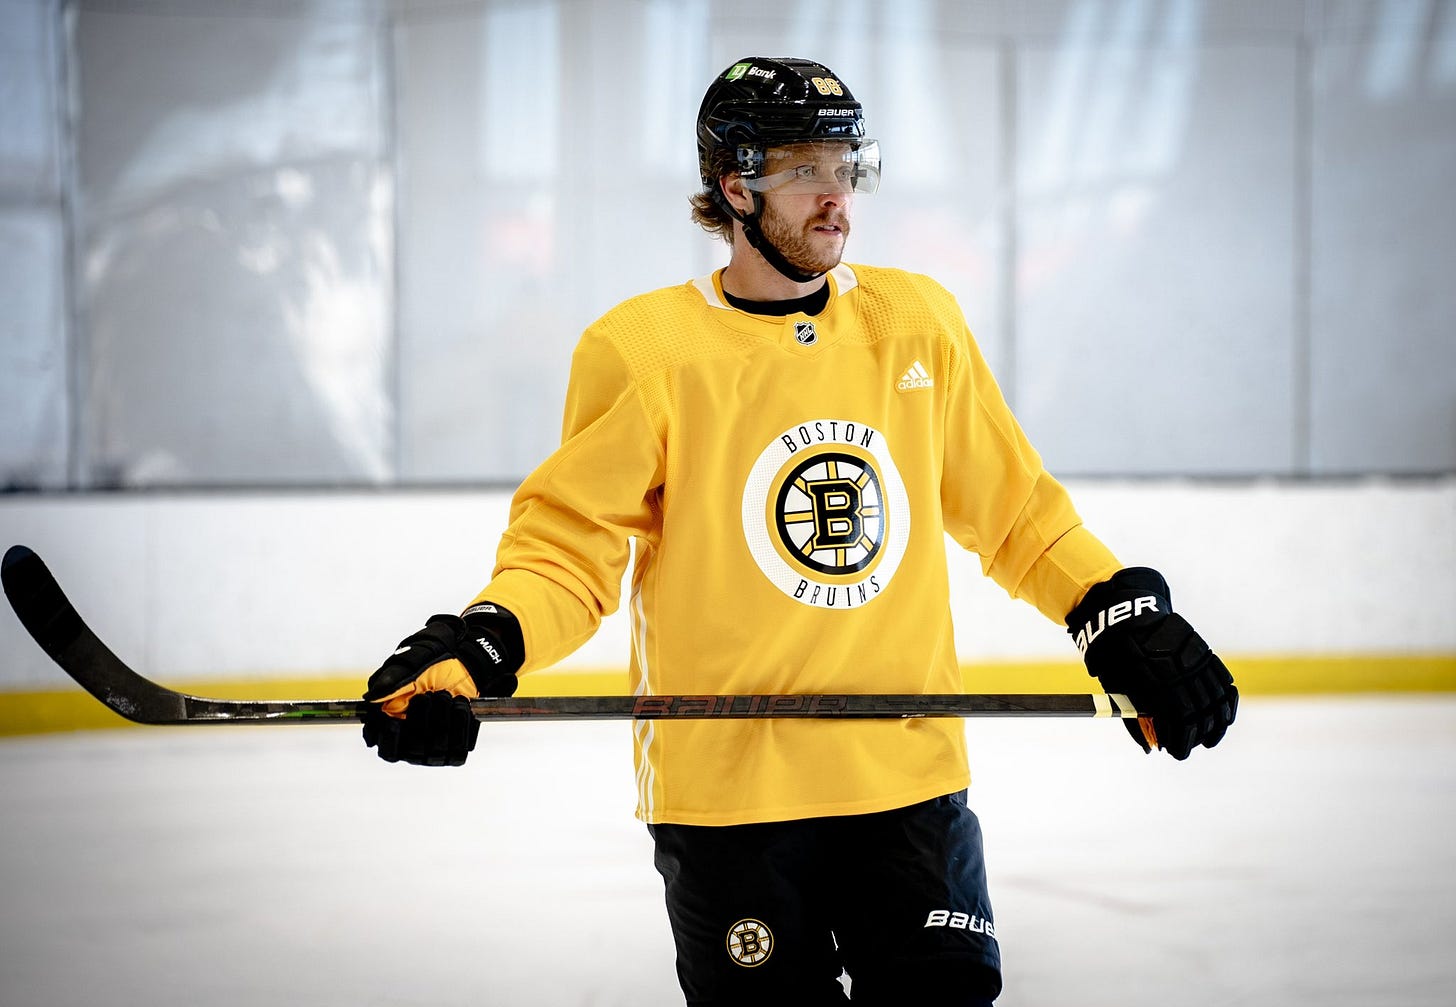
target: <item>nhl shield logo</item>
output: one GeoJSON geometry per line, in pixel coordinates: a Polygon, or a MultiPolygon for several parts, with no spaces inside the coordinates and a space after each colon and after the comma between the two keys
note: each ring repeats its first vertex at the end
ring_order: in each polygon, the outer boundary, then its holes
{"type": "Polygon", "coordinates": [[[795,338],[798,343],[805,346],[813,345],[817,340],[817,333],[813,322],[809,321],[801,321],[795,323],[795,338]]]}

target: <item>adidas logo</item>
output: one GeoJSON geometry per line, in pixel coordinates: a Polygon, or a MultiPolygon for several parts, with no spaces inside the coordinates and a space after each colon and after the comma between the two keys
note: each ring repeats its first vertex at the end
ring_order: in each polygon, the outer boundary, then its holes
{"type": "Polygon", "coordinates": [[[918,358],[898,381],[895,386],[897,390],[903,392],[915,390],[932,388],[934,383],[929,374],[918,358]]]}

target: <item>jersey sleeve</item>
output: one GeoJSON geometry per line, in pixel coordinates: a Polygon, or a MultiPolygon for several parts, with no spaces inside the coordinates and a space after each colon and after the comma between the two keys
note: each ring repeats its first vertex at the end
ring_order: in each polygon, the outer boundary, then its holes
{"type": "Polygon", "coordinates": [[[964,325],[949,347],[945,461],[942,482],[942,503],[946,530],[958,543],[979,555],[983,572],[1013,596],[1027,601],[1052,620],[1060,623],[1091,586],[1109,577],[1121,567],[1114,554],[1083,525],[1065,488],[1044,469],[1041,459],[1010,410],[974,339],[964,325]]]}
{"type": "Polygon", "coordinates": [[[656,523],[658,490],[664,478],[663,439],[644,406],[624,362],[608,341],[588,330],[573,355],[560,447],[526,478],[513,498],[508,528],[502,537],[492,580],[474,601],[490,601],[508,608],[521,622],[526,652],[525,672],[552,664],[580,646],[617,607],[632,536],[652,537],[656,523]]]}

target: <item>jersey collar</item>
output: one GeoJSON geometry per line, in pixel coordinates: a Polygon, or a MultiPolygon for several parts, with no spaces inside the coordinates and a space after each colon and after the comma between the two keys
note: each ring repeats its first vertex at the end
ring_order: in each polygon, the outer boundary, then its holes
{"type": "MultiPolygon", "coordinates": [[[[699,292],[710,307],[724,310],[742,315],[749,315],[728,303],[722,289],[721,282],[721,268],[705,276],[694,279],[691,283],[699,292]]],[[[858,285],[858,280],[851,266],[842,263],[826,274],[831,285],[828,308],[840,297],[846,294],[858,285]]],[[[757,318],[766,316],[748,316],[757,318]]]]}

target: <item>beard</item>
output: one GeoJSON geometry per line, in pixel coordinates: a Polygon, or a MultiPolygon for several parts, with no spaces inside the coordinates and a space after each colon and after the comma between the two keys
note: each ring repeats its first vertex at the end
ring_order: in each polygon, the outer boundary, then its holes
{"type": "Polygon", "coordinates": [[[801,222],[794,221],[778,211],[771,200],[765,200],[758,220],[762,234],[794,268],[806,273],[825,273],[839,265],[850,230],[848,214],[842,209],[825,212],[801,222]],[[832,225],[839,228],[839,241],[831,240],[828,235],[814,231],[817,226],[832,225]]]}

